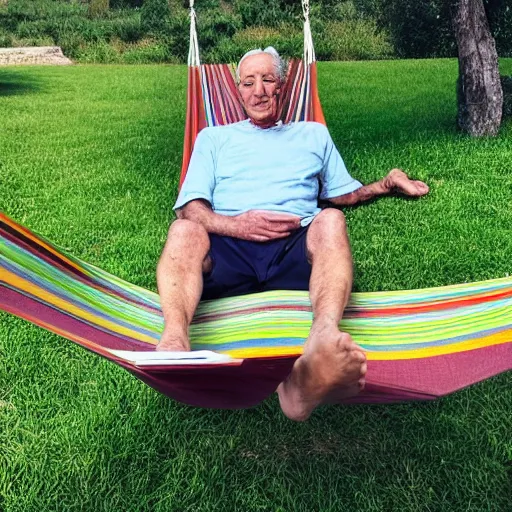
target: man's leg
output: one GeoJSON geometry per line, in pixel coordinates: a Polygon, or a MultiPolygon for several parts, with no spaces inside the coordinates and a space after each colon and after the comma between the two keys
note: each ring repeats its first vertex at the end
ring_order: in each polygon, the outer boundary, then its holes
{"type": "Polygon", "coordinates": [[[205,229],[199,224],[184,219],[175,221],[170,227],[168,237],[157,268],[157,282],[164,319],[164,330],[156,350],[183,351],[190,350],[189,334],[188,330],[201,296],[203,285],[203,272],[209,272],[211,265],[211,260],[207,257],[210,246],[209,236],[205,229]]]}
{"type": "Polygon", "coordinates": [[[340,211],[333,209],[326,209],[317,216],[308,229],[307,238],[307,248],[312,266],[310,282],[310,296],[313,312],[313,324],[302,355],[295,363],[289,377],[277,388],[282,410],[289,418],[301,421],[307,419],[315,408],[324,403],[331,403],[356,394],[363,388],[366,369],[366,359],[362,350],[354,343],[349,335],[340,331],[338,325],[350,296],[352,284],[352,260],[344,216],[340,211]]]}

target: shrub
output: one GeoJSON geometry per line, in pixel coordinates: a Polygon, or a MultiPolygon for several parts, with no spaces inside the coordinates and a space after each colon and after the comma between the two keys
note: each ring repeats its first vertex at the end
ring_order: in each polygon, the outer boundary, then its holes
{"type": "Polygon", "coordinates": [[[255,48],[264,48],[267,46],[274,46],[283,56],[290,57],[301,57],[303,52],[303,34],[299,27],[287,24],[283,24],[277,28],[259,27],[250,27],[237,33],[233,38],[233,42],[236,47],[236,55],[234,61],[236,61],[246,52],[255,48]]]}
{"type": "Polygon", "coordinates": [[[103,41],[100,41],[92,43],[85,43],[79,46],[74,57],[82,63],[95,63],[110,64],[119,62],[119,55],[113,46],[103,41]]]}
{"type": "Polygon", "coordinates": [[[13,41],[13,36],[0,28],[0,47],[12,47],[14,46],[13,41]]]}
{"type": "Polygon", "coordinates": [[[240,49],[236,42],[228,38],[221,38],[218,42],[209,52],[202,52],[201,55],[202,60],[207,63],[234,63],[238,61],[243,53],[240,49]]]}
{"type": "Polygon", "coordinates": [[[358,20],[330,22],[323,24],[323,29],[316,38],[315,50],[318,60],[358,60],[381,59],[389,58],[393,56],[393,48],[389,40],[389,36],[384,31],[378,31],[375,22],[368,20],[360,19],[358,20]]]}
{"type": "MultiPolygon", "coordinates": [[[[207,62],[218,61],[219,57],[237,53],[236,46],[231,42],[231,38],[235,38],[242,25],[241,18],[234,13],[227,11],[215,11],[202,12],[197,21],[199,44],[202,61],[207,62]]],[[[189,47],[189,15],[187,9],[179,9],[171,18],[166,31],[168,48],[171,54],[178,58],[179,62],[187,62],[189,47]]]]}
{"type": "Polygon", "coordinates": [[[107,39],[112,36],[111,26],[107,23],[102,23],[84,18],[77,17],[64,20],[53,20],[48,23],[47,33],[60,43],[61,40],[68,38],[80,38],[86,41],[96,42],[107,39]]]}
{"type": "MultiPolygon", "coordinates": [[[[366,19],[371,19],[376,20],[382,12],[382,8],[383,0],[353,0],[354,6],[359,17],[366,19]]],[[[332,1],[336,2],[336,0],[329,0],[332,1]]],[[[326,3],[326,0],[323,2],[326,3]]]]}
{"type": "Polygon", "coordinates": [[[70,2],[61,2],[53,0],[9,0],[7,6],[7,10],[4,16],[15,22],[46,19],[50,17],[60,17],[71,16],[85,13],[86,7],[80,3],[70,2]]]}
{"type": "Polygon", "coordinates": [[[129,45],[125,47],[121,56],[121,61],[126,64],[160,63],[178,63],[177,59],[170,54],[167,46],[158,41],[150,40],[143,40],[138,43],[129,45]]]}
{"type": "Polygon", "coordinates": [[[13,33],[15,32],[19,23],[24,22],[46,20],[50,18],[65,18],[75,16],[84,16],[87,9],[85,5],[78,3],[61,2],[50,0],[9,0],[7,7],[0,7],[0,25],[6,30],[13,33]]]}
{"type": "Polygon", "coordinates": [[[488,7],[488,16],[491,29],[496,42],[498,54],[503,57],[512,57],[512,7],[509,2],[493,2],[497,5],[492,9],[488,7]]]}
{"type": "Polygon", "coordinates": [[[189,47],[189,17],[187,11],[183,9],[179,11],[171,18],[167,32],[167,44],[170,53],[176,57],[181,62],[187,62],[189,47]]]}
{"type": "Polygon", "coordinates": [[[109,0],[89,0],[89,4],[88,13],[91,18],[96,18],[105,16],[109,10],[109,0]]]}
{"type": "Polygon", "coordinates": [[[48,27],[48,23],[44,20],[38,20],[36,21],[23,21],[19,23],[16,29],[16,34],[18,37],[25,38],[33,37],[38,35],[47,34],[48,27]]]}
{"type": "Polygon", "coordinates": [[[154,34],[165,32],[169,21],[170,11],[168,0],[145,0],[142,6],[141,13],[141,24],[142,28],[145,33],[154,34]]]}
{"type": "MultiPolygon", "coordinates": [[[[389,31],[398,56],[403,57],[448,57],[457,55],[457,51],[454,33],[451,20],[453,2],[442,0],[354,0],[357,11],[365,13],[373,12],[380,26],[386,27],[389,31]]],[[[483,0],[492,33],[495,38],[498,54],[502,56],[512,55],[512,9],[509,1],[495,0],[483,0]]]]}
{"type": "Polygon", "coordinates": [[[204,57],[208,56],[216,47],[223,40],[232,38],[241,27],[241,20],[236,15],[228,13],[224,13],[217,11],[209,11],[201,16],[198,22],[198,32],[199,46],[204,57]]]}
{"type": "Polygon", "coordinates": [[[128,43],[137,41],[143,37],[143,33],[140,24],[140,17],[138,15],[128,18],[93,20],[84,17],[56,18],[46,20],[30,21],[26,21],[19,23],[16,31],[16,35],[21,38],[51,37],[55,40],[57,44],[61,45],[63,40],[69,41],[79,39],[88,42],[109,41],[116,38],[128,43]]]}
{"type": "Polygon", "coordinates": [[[147,38],[135,43],[125,43],[119,39],[115,39],[109,44],[103,41],[92,43],[83,43],[79,48],[76,54],[76,58],[79,62],[84,63],[117,64],[137,64],[160,63],[178,63],[177,59],[170,54],[167,46],[158,40],[147,38]]]}
{"type": "MultiPolygon", "coordinates": [[[[319,60],[382,59],[393,57],[393,48],[389,41],[389,36],[384,31],[378,31],[375,23],[368,20],[360,19],[342,22],[338,21],[325,23],[315,22],[313,27],[316,53],[319,60]]],[[[299,58],[303,56],[303,34],[299,24],[282,24],[277,27],[250,27],[237,31],[232,38],[226,35],[224,37],[218,36],[215,41],[211,40],[209,46],[202,41],[201,48],[201,59],[205,62],[237,62],[240,57],[250,49],[263,48],[270,45],[275,47],[283,56],[299,58]]]]}
{"type": "Polygon", "coordinates": [[[110,6],[112,9],[131,8],[137,7],[141,7],[143,3],[143,0],[110,0],[110,6]]]}
{"type": "Polygon", "coordinates": [[[117,37],[123,41],[127,43],[133,43],[139,41],[143,37],[144,33],[141,25],[140,14],[136,13],[136,14],[129,17],[117,19],[113,24],[113,34],[117,37]]]}
{"type": "Polygon", "coordinates": [[[300,1],[287,2],[286,0],[235,0],[234,5],[235,13],[239,15],[244,27],[257,26],[278,27],[284,23],[292,23],[299,20],[302,14],[300,1]]]}
{"type": "Polygon", "coordinates": [[[59,39],[54,43],[61,47],[63,52],[66,56],[75,60],[78,60],[80,55],[80,51],[86,43],[85,39],[79,34],[71,32],[69,32],[61,35],[59,39]]]}
{"type": "Polygon", "coordinates": [[[324,20],[339,21],[354,20],[362,17],[358,11],[355,2],[352,0],[341,1],[334,0],[336,1],[323,1],[320,5],[320,17],[324,20]]]}

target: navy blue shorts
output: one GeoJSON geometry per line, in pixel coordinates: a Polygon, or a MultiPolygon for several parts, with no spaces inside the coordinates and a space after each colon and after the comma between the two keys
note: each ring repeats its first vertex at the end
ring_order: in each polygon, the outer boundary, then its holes
{"type": "Polygon", "coordinates": [[[212,261],[212,269],[210,273],[204,275],[204,282],[202,300],[241,295],[271,290],[308,290],[312,264],[308,263],[306,244],[307,227],[299,229],[286,238],[263,242],[255,242],[211,234],[210,239],[211,245],[209,255],[212,261]]]}

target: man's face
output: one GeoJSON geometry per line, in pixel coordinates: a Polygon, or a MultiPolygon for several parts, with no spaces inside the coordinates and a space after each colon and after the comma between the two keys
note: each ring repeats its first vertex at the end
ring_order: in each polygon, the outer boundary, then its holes
{"type": "Polygon", "coordinates": [[[253,55],[244,59],[240,67],[240,78],[239,91],[241,95],[243,105],[248,116],[254,124],[264,127],[271,126],[277,121],[278,111],[278,95],[280,91],[281,84],[276,72],[274,61],[271,55],[263,53],[259,54],[253,55]]]}

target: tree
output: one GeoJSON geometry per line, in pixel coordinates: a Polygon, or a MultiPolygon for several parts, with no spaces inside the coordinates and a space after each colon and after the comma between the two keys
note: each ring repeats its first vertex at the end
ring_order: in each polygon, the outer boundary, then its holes
{"type": "Polygon", "coordinates": [[[454,6],[452,19],[458,48],[459,66],[458,95],[458,124],[461,129],[473,136],[496,135],[501,125],[503,101],[503,93],[499,75],[498,58],[494,39],[491,34],[484,6],[483,0],[457,0],[454,6]]]}

